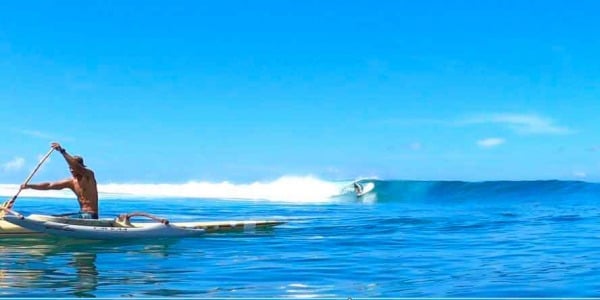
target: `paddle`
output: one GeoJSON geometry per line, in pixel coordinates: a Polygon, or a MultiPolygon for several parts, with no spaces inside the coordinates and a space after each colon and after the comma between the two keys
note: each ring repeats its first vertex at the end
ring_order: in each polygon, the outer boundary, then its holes
{"type": "MultiPolygon", "coordinates": [[[[41,160],[35,168],[26,179],[23,184],[24,185],[28,184],[31,179],[41,166],[44,163],[54,150],[54,148],[51,148],[48,152],[41,160]]],[[[22,190],[22,189],[20,185],[18,192],[9,200],[3,203],[0,207],[1,208],[13,209],[12,208],[16,199],[22,190]]],[[[4,216],[5,213],[4,210],[0,210],[0,218],[4,216]]]]}

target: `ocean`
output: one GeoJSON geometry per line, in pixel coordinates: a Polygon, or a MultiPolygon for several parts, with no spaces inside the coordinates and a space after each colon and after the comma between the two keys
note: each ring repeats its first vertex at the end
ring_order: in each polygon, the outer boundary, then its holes
{"type": "MultiPolygon", "coordinates": [[[[350,182],[328,181],[315,178],[284,178],[273,182],[246,184],[193,182],[179,185],[101,185],[101,217],[111,218],[123,212],[144,211],[176,221],[268,219],[282,220],[287,222],[271,230],[228,234],[206,234],[202,237],[118,242],[36,237],[24,238],[0,238],[0,297],[111,297],[254,298],[296,298],[467,297],[600,297],[600,184],[572,181],[504,181],[482,182],[379,180],[364,179],[375,183],[375,190],[358,199],[349,188],[350,182]]],[[[42,192],[37,194],[26,194],[16,202],[15,209],[20,212],[50,214],[77,211],[76,201],[67,194],[42,192]]],[[[0,190],[9,195],[13,186],[3,185],[0,190]]]]}

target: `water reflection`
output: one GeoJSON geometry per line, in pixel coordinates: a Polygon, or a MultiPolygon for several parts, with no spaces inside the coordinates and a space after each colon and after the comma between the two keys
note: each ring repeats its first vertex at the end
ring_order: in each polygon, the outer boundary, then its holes
{"type": "Polygon", "coordinates": [[[76,274],[76,279],[73,294],[78,297],[94,297],[93,292],[97,289],[98,283],[98,272],[96,266],[96,253],[87,253],[73,253],[73,259],[70,265],[74,267],[76,274]]]}
{"type": "Polygon", "coordinates": [[[158,257],[167,257],[171,242],[167,240],[160,240],[144,244],[113,244],[100,241],[88,241],[42,237],[32,238],[3,238],[0,242],[0,297],[65,297],[96,297],[101,273],[97,266],[97,260],[107,256],[109,261],[113,260],[112,256],[125,252],[129,254],[158,257]]]}

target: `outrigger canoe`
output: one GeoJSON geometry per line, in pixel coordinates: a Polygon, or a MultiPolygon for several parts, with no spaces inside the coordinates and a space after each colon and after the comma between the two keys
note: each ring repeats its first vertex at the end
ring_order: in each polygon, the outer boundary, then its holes
{"type": "Polygon", "coordinates": [[[25,216],[9,209],[4,209],[7,213],[0,222],[0,237],[7,236],[46,234],[62,237],[89,239],[106,239],[110,240],[125,239],[152,238],[187,237],[200,236],[206,233],[215,233],[268,229],[284,223],[280,221],[270,220],[224,221],[194,222],[170,222],[166,219],[145,213],[137,213],[123,214],[113,219],[80,219],[34,214],[25,216]],[[146,217],[155,222],[131,222],[131,217],[146,217]]]}

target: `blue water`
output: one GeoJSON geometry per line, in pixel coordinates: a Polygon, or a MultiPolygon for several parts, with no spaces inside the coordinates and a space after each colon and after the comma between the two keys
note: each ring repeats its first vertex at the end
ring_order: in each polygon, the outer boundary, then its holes
{"type": "MultiPolygon", "coordinates": [[[[102,217],[111,217],[123,212],[147,211],[173,220],[280,219],[288,222],[272,230],[233,234],[208,235],[198,238],[134,241],[127,243],[99,242],[51,238],[0,238],[0,297],[214,297],[236,298],[259,297],[279,298],[326,297],[600,297],[600,185],[580,182],[548,181],[471,183],[459,182],[377,181],[375,191],[360,199],[344,194],[322,203],[219,199],[108,199],[101,202],[102,217]]],[[[14,209],[29,213],[56,213],[76,210],[74,199],[21,198],[14,209]]]]}

